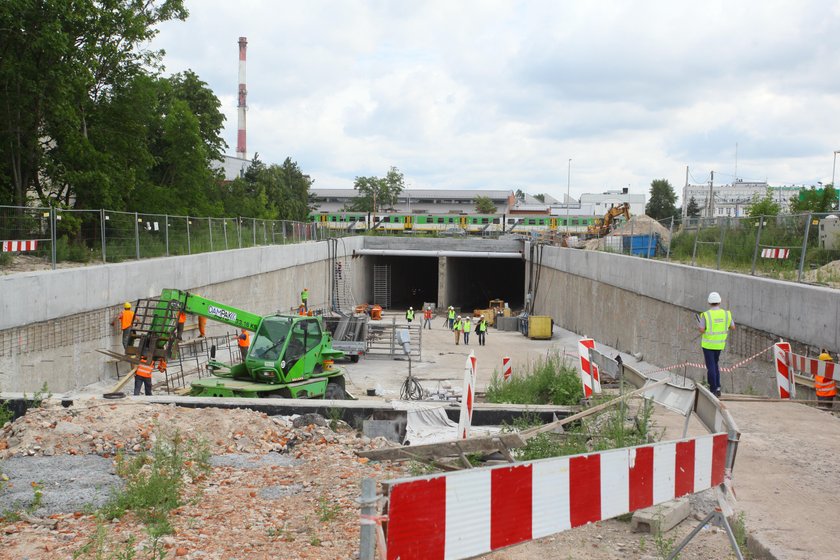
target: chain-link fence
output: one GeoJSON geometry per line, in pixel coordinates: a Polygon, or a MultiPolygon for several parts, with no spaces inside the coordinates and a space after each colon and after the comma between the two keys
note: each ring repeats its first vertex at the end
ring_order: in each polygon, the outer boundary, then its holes
{"type": "MultiPolygon", "coordinates": [[[[110,263],[147,258],[180,255],[316,240],[347,234],[339,230],[329,230],[321,224],[280,220],[264,220],[244,217],[220,218],[146,214],[105,210],[80,210],[26,207],[0,206],[0,268],[12,267],[12,255],[24,255],[51,268],[88,263],[110,263]]],[[[28,261],[23,268],[29,268],[34,264],[28,261]]]]}
{"type": "Polygon", "coordinates": [[[752,217],[687,218],[681,221],[679,216],[658,221],[647,218],[635,218],[624,224],[602,239],[588,241],[587,248],[671,261],[702,267],[774,278],[840,287],[840,219],[836,213],[804,214],[752,217]]]}

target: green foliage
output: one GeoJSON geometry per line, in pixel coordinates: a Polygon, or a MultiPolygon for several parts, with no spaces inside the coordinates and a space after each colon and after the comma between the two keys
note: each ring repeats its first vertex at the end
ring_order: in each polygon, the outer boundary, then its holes
{"type": "Polygon", "coordinates": [[[126,541],[118,545],[111,542],[109,535],[108,528],[102,520],[98,520],[95,532],[81,548],[73,553],[73,560],[83,559],[102,560],[134,560],[136,557],[135,546],[136,538],[131,534],[126,541]]]}
{"type": "Polygon", "coordinates": [[[404,175],[395,167],[391,167],[384,178],[357,176],[354,182],[354,188],[359,194],[350,204],[348,210],[367,212],[372,211],[377,212],[382,208],[389,208],[396,204],[398,196],[404,189],[404,175]]]}
{"type": "Polygon", "coordinates": [[[757,193],[753,196],[753,200],[749,209],[749,216],[754,217],[765,216],[769,217],[776,216],[781,212],[781,207],[779,203],[774,200],[772,189],[768,188],[764,196],[760,197],[757,193]]]}
{"type": "Polygon", "coordinates": [[[687,217],[700,217],[700,212],[699,205],[693,195],[689,200],[686,209],[686,213],[687,217]]]}
{"type": "Polygon", "coordinates": [[[658,179],[652,181],[650,189],[650,197],[645,210],[646,214],[655,220],[659,220],[676,215],[676,194],[674,190],[667,179],[658,179]]]}
{"type": "Polygon", "coordinates": [[[507,382],[495,373],[487,390],[487,398],[489,402],[499,403],[542,404],[569,405],[578,403],[583,396],[580,380],[574,368],[568,365],[556,354],[552,354],[543,359],[539,359],[533,364],[529,365],[528,370],[521,374],[512,376],[507,382]]]}
{"type": "Polygon", "coordinates": [[[747,545],[747,532],[745,522],[745,516],[744,512],[740,512],[729,521],[730,525],[734,535],[737,544],[745,560],[751,560],[753,556],[747,545]]]}
{"type": "Polygon", "coordinates": [[[541,193],[539,194],[537,194],[533,195],[535,199],[539,200],[541,203],[545,203],[545,194],[541,193]]]}
{"type": "Polygon", "coordinates": [[[490,197],[486,196],[479,195],[474,198],[475,208],[476,213],[483,214],[495,214],[497,210],[490,197]]]}
{"type": "Polygon", "coordinates": [[[90,262],[92,254],[90,250],[82,244],[78,244],[69,240],[67,236],[61,236],[56,241],[56,262],[63,262],[67,261],[83,263],[90,262]]]}
{"type": "Polygon", "coordinates": [[[128,457],[122,454],[117,457],[117,473],[126,480],[124,488],[111,499],[102,509],[102,514],[105,519],[119,518],[131,510],[145,524],[150,535],[154,537],[172,532],[168,518],[168,512],[182,504],[181,494],[185,481],[185,477],[194,478],[209,470],[209,451],[206,443],[193,440],[186,440],[177,430],[171,433],[165,433],[158,428],[156,443],[151,453],[128,457]]]}
{"type": "MultiPolygon", "coordinates": [[[[674,536],[666,537],[659,527],[661,526],[662,513],[658,510],[657,515],[660,522],[657,526],[652,539],[656,553],[662,560],[668,559],[675,546],[676,539],[674,536]]],[[[679,556],[678,554],[673,560],[678,560],[679,556]]]]}
{"type": "Polygon", "coordinates": [[[790,203],[791,213],[828,213],[838,209],[838,191],[830,184],[822,188],[818,189],[812,186],[809,189],[800,191],[798,195],[791,198],[790,203]]]}
{"type": "Polygon", "coordinates": [[[5,266],[11,265],[13,261],[13,257],[11,253],[5,252],[0,252],[0,267],[5,266]]]}
{"type": "Polygon", "coordinates": [[[326,497],[320,497],[317,510],[318,512],[318,517],[321,522],[333,521],[341,510],[341,506],[336,503],[331,503],[326,497]]]}

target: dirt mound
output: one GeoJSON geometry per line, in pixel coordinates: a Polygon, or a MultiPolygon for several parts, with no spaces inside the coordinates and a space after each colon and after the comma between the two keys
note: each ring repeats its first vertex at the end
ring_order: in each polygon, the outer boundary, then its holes
{"type": "Polygon", "coordinates": [[[833,288],[840,288],[840,259],[829,263],[815,270],[803,271],[803,280],[807,282],[814,283],[823,284],[833,288]]]}

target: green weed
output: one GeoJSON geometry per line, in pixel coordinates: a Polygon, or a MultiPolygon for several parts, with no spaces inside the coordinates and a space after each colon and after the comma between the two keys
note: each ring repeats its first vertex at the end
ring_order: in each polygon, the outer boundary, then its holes
{"type": "Polygon", "coordinates": [[[123,490],[115,495],[102,509],[103,516],[107,519],[119,518],[129,511],[134,512],[147,527],[149,534],[154,537],[171,533],[171,527],[168,520],[168,512],[182,504],[181,492],[187,478],[191,479],[209,470],[209,451],[205,442],[186,439],[177,431],[167,435],[158,429],[155,446],[150,453],[131,457],[121,454],[117,458],[117,473],[126,480],[123,490]]]}
{"type": "Polygon", "coordinates": [[[318,508],[317,508],[319,520],[322,522],[326,522],[334,520],[337,516],[341,509],[340,505],[334,503],[330,503],[325,497],[320,497],[318,508]]]}
{"type": "MultiPolygon", "coordinates": [[[[657,516],[658,520],[652,539],[654,546],[657,555],[664,560],[668,559],[675,546],[675,537],[665,537],[664,533],[661,530],[662,515],[658,512],[657,516]]],[[[680,555],[676,555],[673,560],[678,560],[680,555]]]]}
{"type": "Polygon", "coordinates": [[[506,381],[495,372],[486,393],[486,397],[489,402],[500,403],[573,405],[578,403],[583,396],[581,385],[577,372],[556,354],[552,354],[530,365],[523,374],[514,376],[506,381]]]}
{"type": "Polygon", "coordinates": [[[747,532],[745,524],[745,517],[744,512],[740,512],[729,521],[730,525],[734,535],[737,544],[745,560],[749,560],[753,558],[751,551],[747,548],[747,532]]]}

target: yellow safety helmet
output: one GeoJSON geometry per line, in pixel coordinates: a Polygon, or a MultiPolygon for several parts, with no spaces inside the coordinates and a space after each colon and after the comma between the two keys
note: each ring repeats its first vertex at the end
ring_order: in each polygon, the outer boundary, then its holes
{"type": "Polygon", "coordinates": [[[125,302],[124,305],[124,309],[129,309],[131,308],[131,304],[129,302],[125,302]]]}

